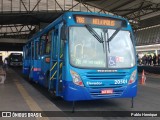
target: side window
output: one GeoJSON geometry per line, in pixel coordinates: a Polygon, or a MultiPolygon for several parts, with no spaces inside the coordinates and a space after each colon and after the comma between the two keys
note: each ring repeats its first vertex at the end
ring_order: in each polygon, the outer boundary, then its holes
{"type": "MultiPolygon", "coordinates": [[[[64,40],[62,38],[63,35],[61,35],[60,48],[60,59],[63,59],[64,57],[63,52],[64,54],[63,50],[64,52],[64,40]]],[[[63,34],[62,31],[61,29],[61,34],[63,34]]],[[[64,27],[60,28],[63,29],[63,28],[64,27]]]]}
{"type": "Polygon", "coordinates": [[[31,57],[31,42],[27,47],[26,53],[27,59],[30,59],[31,57]]]}
{"type": "Polygon", "coordinates": [[[34,43],[32,41],[31,45],[32,49],[32,59],[34,59],[34,43]]]}
{"type": "Polygon", "coordinates": [[[61,40],[60,53],[60,58],[63,59],[63,58],[64,54],[63,56],[64,46],[64,40],[61,40]]]}
{"type": "Polygon", "coordinates": [[[57,28],[54,32],[54,51],[55,55],[54,53],[54,59],[57,59],[58,55],[57,56],[58,48],[58,30],[57,28]]]}
{"type": "Polygon", "coordinates": [[[29,52],[30,54],[30,50],[29,45],[26,45],[24,51],[25,52],[24,55],[23,54],[24,59],[28,60],[30,56],[29,52]]]}
{"type": "Polygon", "coordinates": [[[46,54],[50,54],[51,44],[52,35],[52,31],[50,31],[47,36],[46,39],[46,47],[45,52],[46,54]]]}
{"type": "Polygon", "coordinates": [[[36,48],[35,53],[35,59],[38,59],[39,51],[39,44],[38,40],[35,44],[36,48]]]}
{"type": "Polygon", "coordinates": [[[41,57],[44,53],[45,43],[46,35],[40,37],[39,50],[39,54],[41,57]]]}

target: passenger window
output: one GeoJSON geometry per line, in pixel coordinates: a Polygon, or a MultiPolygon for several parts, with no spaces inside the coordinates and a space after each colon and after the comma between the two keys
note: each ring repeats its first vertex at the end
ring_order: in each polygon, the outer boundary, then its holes
{"type": "Polygon", "coordinates": [[[46,48],[45,52],[46,54],[50,54],[51,44],[52,32],[50,31],[47,36],[46,39],[46,48]]]}
{"type": "Polygon", "coordinates": [[[45,43],[46,35],[42,36],[41,35],[39,46],[40,51],[39,49],[39,55],[41,56],[45,53],[44,49],[45,51],[45,43]]]}
{"type": "Polygon", "coordinates": [[[30,46],[26,46],[25,51],[25,59],[27,59],[27,61],[30,57],[30,46]]]}
{"type": "Polygon", "coordinates": [[[63,58],[64,54],[63,56],[64,44],[64,40],[61,40],[60,53],[60,59],[64,59],[63,58]]]}
{"type": "Polygon", "coordinates": [[[57,59],[58,45],[58,29],[55,29],[54,32],[54,39],[53,43],[54,42],[53,50],[54,56],[53,54],[53,59],[57,59]]]}
{"type": "Polygon", "coordinates": [[[35,59],[38,59],[39,49],[39,42],[36,42],[35,46],[36,46],[35,59]]]}
{"type": "Polygon", "coordinates": [[[32,59],[34,59],[34,43],[32,41],[31,45],[32,49],[32,59]]]}

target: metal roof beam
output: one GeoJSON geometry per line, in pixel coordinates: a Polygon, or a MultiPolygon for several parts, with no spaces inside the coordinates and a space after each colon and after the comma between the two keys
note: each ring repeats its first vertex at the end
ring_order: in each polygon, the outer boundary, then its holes
{"type": "Polygon", "coordinates": [[[24,0],[20,0],[20,1],[23,5],[26,11],[27,12],[28,12],[27,7],[26,7],[24,2],[22,1],[24,0]]]}
{"type": "Polygon", "coordinates": [[[111,9],[111,10],[108,11],[111,12],[116,12],[114,11],[124,6],[126,6],[126,5],[131,3],[135,1],[136,0],[131,0],[133,1],[127,1],[124,3],[116,7],[111,9]]]}
{"type": "Polygon", "coordinates": [[[7,27],[15,27],[26,26],[22,24],[14,24],[12,25],[1,25],[0,28],[7,27]]]}
{"type": "MultiPolygon", "coordinates": [[[[104,9],[109,6],[108,4],[104,6],[101,8],[103,9],[98,12],[100,12],[104,11],[103,8],[104,9]]],[[[120,2],[118,1],[120,0],[116,1],[113,3],[111,4],[114,4],[118,2],[120,2]]]]}
{"type": "Polygon", "coordinates": [[[19,32],[16,25],[13,26],[15,27],[17,32],[19,32]]]}
{"type": "Polygon", "coordinates": [[[83,5],[87,10],[88,11],[92,12],[86,5],[82,3],[83,5]]]}
{"type": "MultiPolygon", "coordinates": [[[[67,10],[68,11],[69,11],[81,3],[79,1],[78,3],[73,6],[72,4],[72,7],[67,10]]],[[[72,0],[72,2],[73,2],[73,1],[72,0]]]]}
{"type": "Polygon", "coordinates": [[[139,18],[143,16],[148,15],[155,12],[156,11],[152,11],[147,13],[146,13],[142,15],[136,16],[134,18],[130,18],[130,19],[134,19],[139,18]]]}
{"type": "Polygon", "coordinates": [[[55,5],[57,4],[61,9],[63,11],[64,11],[60,4],[56,1],[58,0],[55,0],[56,4],[55,5]]]}
{"type": "Polygon", "coordinates": [[[11,32],[0,32],[0,34],[5,34],[3,35],[10,34],[15,34],[15,33],[19,34],[25,32],[30,32],[30,30],[25,30],[26,31],[13,32],[15,31],[11,32]]]}
{"type": "MultiPolygon", "coordinates": [[[[122,9],[120,10],[116,10],[113,12],[119,12],[132,11],[136,9],[122,9]]],[[[160,8],[143,8],[143,10],[153,10],[157,11],[160,10],[160,8]]]]}
{"type": "Polygon", "coordinates": [[[152,4],[150,4],[143,7],[140,7],[136,9],[134,9],[134,10],[129,12],[125,14],[122,14],[122,16],[126,16],[132,13],[139,11],[139,10],[147,8],[152,6],[152,4]]]}
{"type": "Polygon", "coordinates": [[[132,17],[129,18],[131,19],[140,18],[141,17],[152,13],[156,12],[160,10],[160,4],[157,4],[156,7],[143,8],[141,11],[143,14],[140,15],[140,13],[138,16],[132,17]],[[144,10],[153,10],[148,12],[146,11],[144,13],[143,9],[144,10]]]}
{"type": "Polygon", "coordinates": [[[34,7],[31,12],[33,12],[37,6],[38,6],[41,1],[42,0],[39,0],[34,7]]]}

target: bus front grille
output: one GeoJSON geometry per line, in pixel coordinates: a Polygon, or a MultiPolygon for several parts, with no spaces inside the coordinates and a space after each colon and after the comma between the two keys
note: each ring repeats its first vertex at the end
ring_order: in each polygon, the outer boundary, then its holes
{"type": "Polygon", "coordinates": [[[109,72],[105,73],[107,72],[103,73],[99,73],[95,72],[96,73],[92,72],[89,72],[86,74],[86,78],[92,80],[103,80],[101,79],[105,80],[104,79],[108,80],[119,79],[124,79],[126,77],[127,73],[125,72],[109,72]]]}

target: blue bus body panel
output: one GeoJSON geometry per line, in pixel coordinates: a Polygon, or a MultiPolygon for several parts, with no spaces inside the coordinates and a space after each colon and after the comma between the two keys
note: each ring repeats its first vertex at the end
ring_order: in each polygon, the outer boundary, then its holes
{"type": "Polygon", "coordinates": [[[25,60],[27,59],[23,60],[23,74],[28,75],[29,75],[30,69],[30,60],[25,60]]]}
{"type": "Polygon", "coordinates": [[[41,67],[43,72],[46,73],[50,68],[50,64],[45,61],[45,58],[50,56],[46,55],[44,55],[42,59],[41,57],[41,67]]]}
{"type": "Polygon", "coordinates": [[[136,96],[137,92],[137,82],[131,85],[119,88],[113,88],[113,94],[101,94],[101,90],[106,89],[111,89],[109,88],[96,88],[92,89],[94,88],[89,88],[77,86],[71,82],[66,82],[64,83],[65,89],[64,87],[64,91],[63,95],[64,94],[63,98],[67,101],[71,101],[88,100],[100,99],[113,98],[131,98],[136,96]]]}
{"type": "Polygon", "coordinates": [[[39,77],[41,69],[41,61],[39,60],[33,60],[32,70],[33,76],[33,80],[38,82],[39,81],[39,77]]]}
{"type": "Polygon", "coordinates": [[[136,70],[136,67],[129,69],[118,70],[117,72],[110,72],[98,73],[97,70],[82,70],[71,67],[72,70],[76,72],[80,75],[84,85],[84,87],[82,86],[78,86],[72,83],[74,82],[70,81],[72,80],[72,78],[68,72],[65,82],[64,80],[64,91],[63,95],[64,99],[68,101],[85,100],[101,99],[110,98],[131,98],[136,96],[137,91],[137,87],[138,77],[135,82],[134,84],[128,85],[128,82],[130,78],[131,73],[135,70],[136,70]],[[105,90],[107,89],[111,89],[113,90],[113,94],[101,94],[101,90],[105,90]],[[115,80],[127,80],[127,83],[121,84],[115,84],[115,80]],[[96,83],[96,85],[92,84],[87,84],[90,83],[96,83]]]}
{"type": "Polygon", "coordinates": [[[46,63],[45,58],[46,57],[49,55],[45,55],[39,60],[40,62],[39,63],[41,66],[41,71],[39,73],[39,77],[38,81],[42,86],[46,87],[46,83],[45,85],[46,82],[44,81],[47,81],[47,77],[48,73],[47,73],[50,68],[49,64],[50,65],[49,63],[46,63]]]}

